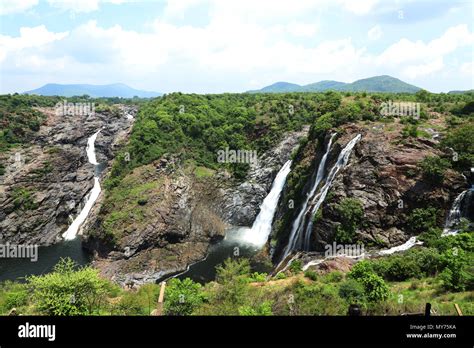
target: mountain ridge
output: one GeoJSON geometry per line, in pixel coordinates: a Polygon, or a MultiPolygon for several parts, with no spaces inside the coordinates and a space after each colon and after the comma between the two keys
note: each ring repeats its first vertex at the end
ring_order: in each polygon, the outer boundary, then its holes
{"type": "Polygon", "coordinates": [[[143,98],[151,98],[160,96],[163,94],[155,92],[139,90],[122,83],[107,84],[103,85],[83,84],[64,84],[48,83],[39,88],[24,92],[24,94],[36,94],[46,96],[61,96],[68,97],[85,95],[86,94],[92,97],[115,97],[132,98],[135,96],[143,98]]]}

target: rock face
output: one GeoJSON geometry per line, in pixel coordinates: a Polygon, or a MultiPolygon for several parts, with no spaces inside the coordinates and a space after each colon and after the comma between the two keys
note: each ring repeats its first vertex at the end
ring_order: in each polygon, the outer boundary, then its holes
{"type": "MultiPolygon", "coordinates": [[[[0,242],[8,242],[17,244],[24,243],[43,245],[51,245],[61,240],[61,235],[81,209],[85,198],[93,186],[94,166],[88,162],[86,153],[87,139],[101,128],[101,131],[96,140],[96,155],[99,162],[105,165],[113,158],[114,148],[130,131],[134,119],[127,119],[123,111],[119,117],[101,113],[89,115],[56,115],[54,108],[39,108],[48,118],[29,145],[14,149],[2,155],[2,162],[6,164],[5,174],[0,179],[0,242]]],[[[127,113],[136,114],[137,110],[134,108],[127,113]]]]}
{"type": "Polygon", "coordinates": [[[425,139],[408,140],[401,143],[395,134],[355,127],[345,128],[345,134],[337,140],[336,152],[359,132],[363,137],[354,150],[347,166],[334,181],[329,195],[322,207],[322,218],[317,223],[313,232],[313,250],[320,250],[329,242],[333,240],[336,228],[341,221],[335,208],[337,204],[347,197],[358,199],[362,203],[364,214],[362,226],[358,228],[356,239],[370,245],[381,247],[392,247],[403,243],[411,237],[407,220],[408,216],[414,209],[431,206],[439,209],[438,225],[442,226],[446,215],[455,197],[466,185],[465,179],[459,174],[453,171],[448,172],[442,185],[434,186],[424,180],[418,165],[421,160],[427,156],[442,154],[435,147],[436,143],[425,139]]]}
{"type": "MultiPolygon", "coordinates": [[[[251,225],[279,169],[288,159],[302,137],[307,134],[307,128],[302,131],[289,134],[274,148],[259,158],[258,164],[252,167],[245,182],[236,182],[224,171],[215,173],[211,176],[202,178],[195,175],[173,157],[163,158],[149,165],[136,168],[126,179],[130,186],[147,185],[137,201],[128,193],[129,199],[119,202],[120,206],[115,206],[102,196],[91,215],[85,238],[85,246],[96,254],[94,265],[100,269],[102,274],[123,285],[138,284],[157,281],[163,278],[186,270],[189,265],[204,258],[211,243],[223,238],[228,224],[251,225]],[[118,223],[113,223],[114,211],[120,211],[125,213],[127,217],[118,223]]],[[[114,196],[114,190],[109,193],[114,196]]]]}
{"type": "Polygon", "coordinates": [[[260,157],[257,164],[252,164],[246,181],[228,188],[222,189],[221,193],[223,198],[221,205],[223,213],[223,220],[229,224],[241,226],[251,226],[259,212],[260,206],[270,189],[274,178],[283,165],[290,157],[293,150],[297,148],[300,140],[308,134],[309,127],[305,127],[302,131],[288,134],[277,146],[260,157]]]}

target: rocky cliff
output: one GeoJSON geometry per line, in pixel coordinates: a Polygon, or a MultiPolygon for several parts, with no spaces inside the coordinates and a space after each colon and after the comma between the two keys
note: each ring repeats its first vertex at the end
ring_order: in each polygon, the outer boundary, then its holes
{"type": "Polygon", "coordinates": [[[94,166],[88,162],[86,151],[87,141],[90,136],[101,129],[96,141],[96,151],[97,159],[104,167],[113,157],[114,148],[128,135],[134,120],[125,116],[136,114],[136,108],[120,106],[120,115],[96,112],[90,115],[57,115],[54,108],[37,108],[48,117],[28,145],[15,148],[1,155],[5,168],[5,173],[0,179],[0,242],[48,245],[61,241],[61,235],[81,209],[88,193],[93,186],[94,166]]]}
{"type": "MultiPolygon", "coordinates": [[[[392,123],[360,123],[348,125],[339,128],[326,165],[326,173],[333,166],[342,148],[359,133],[363,136],[355,147],[349,159],[348,165],[339,172],[329,190],[327,197],[314,218],[314,223],[311,235],[311,250],[324,252],[324,246],[335,241],[336,231],[342,220],[337,207],[346,197],[356,199],[362,204],[363,218],[357,229],[354,240],[364,243],[367,248],[383,248],[395,246],[403,243],[411,237],[412,233],[408,220],[410,213],[417,208],[433,207],[437,209],[437,225],[441,227],[456,196],[468,186],[466,178],[454,170],[448,170],[441,185],[433,185],[423,178],[420,161],[428,156],[441,155],[438,145],[439,134],[434,134],[433,138],[426,137],[406,138],[402,136],[402,125],[396,120],[392,123]]],[[[281,205],[274,220],[273,238],[277,241],[273,259],[278,260],[287,241],[292,222],[299,210],[301,198],[293,209],[285,204],[281,205]]],[[[324,150],[323,142],[310,141],[306,146],[295,166],[305,168],[301,171],[304,183],[300,192],[296,192],[302,197],[308,192],[311,181],[311,175],[316,169],[324,150]]],[[[294,188],[290,185],[284,190],[283,197],[286,202],[296,196],[294,188]]],[[[435,118],[429,121],[442,128],[443,120],[435,118]]]]}

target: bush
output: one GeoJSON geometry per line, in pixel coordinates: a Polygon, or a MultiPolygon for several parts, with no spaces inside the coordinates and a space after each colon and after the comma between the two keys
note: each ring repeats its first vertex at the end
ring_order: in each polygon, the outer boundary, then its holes
{"type": "Polygon", "coordinates": [[[402,137],[406,138],[410,137],[417,138],[419,134],[418,127],[419,126],[415,125],[407,124],[402,130],[402,137]]]}
{"type": "Polygon", "coordinates": [[[239,315],[246,316],[269,316],[273,315],[272,310],[272,302],[270,301],[264,301],[264,302],[256,306],[244,305],[246,306],[241,306],[238,311],[239,315]]]}
{"type": "Polygon", "coordinates": [[[194,282],[188,278],[182,280],[174,278],[169,281],[165,291],[164,312],[167,315],[173,315],[178,316],[187,315],[191,315],[195,309],[201,305],[204,299],[200,284],[194,282]]]}
{"type": "Polygon", "coordinates": [[[285,273],[281,272],[277,273],[275,277],[277,280],[286,279],[287,277],[285,273]]]}
{"type": "Polygon", "coordinates": [[[348,274],[349,277],[353,279],[360,279],[364,277],[368,274],[374,272],[371,261],[365,260],[361,260],[354,265],[351,270],[348,274]]]}
{"type": "Polygon", "coordinates": [[[358,304],[366,302],[365,295],[364,286],[359,282],[353,279],[349,279],[342,283],[339,288],[339,296],[343,298],[350,304],[358,304]]]}
{"type": "Polygon", "coordinates": [[[361,202],[357,199],[345,198],[336,206],[336,210],[340,221],[341,221],[341,225],[337,227],[335,238],[336,241],[342,243],[352,243],[357,229],[362,221],[364,213],[363,207],[361,202]]]}
{"type": "Polygon", "coordinates": [[[318,277],[318,276],[317,272],[308,269],[308,270],[305,271],[304,275],[305,277],[310,279],[314,281],[316,281],[318,277]]]}
{"type": "Polygon", "coordinates": [[[53,272],[42,276],[32,276],[27,278],[28,285],[33,292],[34,305],[41,314],[52,315],[89,315],[98,313],[107,288],[107,281],[100,278],[98,270],[88,267],[78,268],[76,264],[70,258],[60,260],[54,268],[53,272]]]}
{"type": "Polygon", "coordinates": [[[349,273],[349,277],[360,282],[364,288],[364,292],[365,296],[369,302],[379,302],[384,300],[388,298],[389,294],[389,289],[387,285],[381,277],[374,273],[372,266],[370,262],[365,260],[362,260],[354,265],[352,269],[349,273]]]}
{"type": "Polygon", "coordinates": [[[289,267],[289,269],[293,274],[297,274],[301,272],[302,270],[302,261],[300,260],[296,260],[292,261],[289,267]]]}
{"type": "Polygon", "coordinates": [[[378,302],[386,300],[389,296],[390,292],[389,288],[382,278],[374,273],[368,274],[360,280],[364,287],[364,292],[366,297],[369,302],[378,302]]]}
{"type": "Polygon", "coordinates": [[[249,280],[249,281],[254,282],[265,282],[267,278],[268,274],[267,273],[263,273],[253,272],[251,276],[249,280]]]}
{"type": "Polygon", "coordinates": [[[445,266],[445,268],[440,275],[440,277],[443,283],[443,287],[448,290],[457,291],[465,291],[469,284],[472,284],[472,274],[467,272],[468,266],[472,264],[472,257],[469,257],[462,249],[454,248],[444,252],[441,256],[442,261],[445,266]]]}
{"type": "Polygon", "coordinates": [[[438,156],[428,156],[421,161],[420,166],[422,170],[423,177],[429,182],[436,185],[442,184],[445,174],[446,170],[450,167],[450,163],[446,160],[441,158],[438,156]]]}
{"type": "Polygon", "coordinates": [[[438,209],[431,207],[427,208],[420,208],[414,209],[408,217],[407,221],[407,225],[408,225],[412,232],[417,233],[428,231],[433,228],[437,227],[437,223],[438,209]]]}

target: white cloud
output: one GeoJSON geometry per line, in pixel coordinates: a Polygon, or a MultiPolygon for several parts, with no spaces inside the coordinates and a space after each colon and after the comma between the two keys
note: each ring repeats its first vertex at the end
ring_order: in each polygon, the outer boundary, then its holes
{"type": "Polygon", "coordinates": [[[60,9],[64,11],[69,11],[73,13],[86,13],[93,12],[99,10],[100,3],[109,3],[117,5],[127,2],[127,0],[47,0],[50,6],[60,9]]]}
{"type": "Polygon", "coordinates": [[[359,15],[363,15],[369,13],[375,6],[378,2],[378,0],[356,0],[358,1],[350,0],[340,0],[340,4],[341,3],[344,5],[345,9],[355,14],[359,15]]]}
{"type": "Polygon", "coordinates": [[[0,3],[0,15],[4,15],[23,12],[37,5],[38,4],[38,0],[2,0],[0,3]]]}
{"type": "Polygon", "coordinates": [[[444,66],[443,61],[444,57],[460,48],[474,45],[474,33],[470,32],[467,25],[461,24],[447,29],[443,35],[426,43],[420,40],[416,41],[412,41],[405,38],[390,46],[383,52],[379,56],[374,58],[374,62],[377,66],[392,68],[401,68],[402,76],[412,79],[420,76],[429,75],[441,70],[444,66]]]}
{"type": "Polygon", "coordinates": [[[30,28],[28,27],[24,27],[20,28],[20,37],[12,37],[5,35],[0,35],[0,62],[5,59],[6,56],[15,53],[20,53],[22,50],[30,48],[39,48],[55,41],[60,40],[67,36],[69,32],[55,33],[48,31],[44,25],[30,28]]]}
{"type": "Polygon", "coordinates": [[[460,69],[461,73],[465,74],[465,75],[469,76],[474,79],[474,64],[471,60],[471,62],[468,62],[461,65],[460,69]]]}
{"type": "Polygon", "coordinates": [[[416,65],[411,65],[404,68],[402,72],[404,76],[406,76],[411,79],[414,79],[423,76],[430,75],[434,73],[442,70],[444,66],[442,57],[441,57],[427,63],[416,65]]]}
{"type": "Polygon", "coordinates": [[[374,41],[380,39],[383,34],[381,27],[378,25],[376,25],[369,30],[367,35],[368,35],[369,40],[370,40],[374,41]]]}

